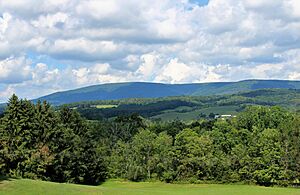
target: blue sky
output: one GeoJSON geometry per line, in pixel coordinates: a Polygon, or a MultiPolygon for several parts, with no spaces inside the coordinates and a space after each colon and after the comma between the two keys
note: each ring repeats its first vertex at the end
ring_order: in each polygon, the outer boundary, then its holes
{"type": "Polygon", "coordinates": [[[34,98],[54,92],[96,84],[116,82],[139,81],[171,83],[234,81],[249,79],[279,79],[300,80],[300,3],[296,0],[181,0],[79,0],[0,0],[0,102],[6,101],[8,97],[14,93],[24,98],[34,98]]]}
{"type": "Polygon", "coordinates": [[[199,4],[199,5],[203,6],[208,4],[209,0],[190,0],[190,2],[199,4]]]}

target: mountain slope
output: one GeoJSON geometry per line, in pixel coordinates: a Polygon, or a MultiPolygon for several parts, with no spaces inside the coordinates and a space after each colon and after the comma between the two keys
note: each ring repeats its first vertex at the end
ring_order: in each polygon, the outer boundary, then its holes
{"type": "Polygon", "coordinates": [[[91,86],[73,90],[55,93],[36,99],[39,100],[45,100],[55,105],[59,105],[67,103],[98,100],[108,100],[128,98],[151,98],[173,96],[181,96],[185,95],[192,96],[199,96],[216,95],[231,94],[246,91],[250,91],[260,89],[272,89],[276,88],[287,89],[300,89],[300,81],[272,80],[244,80],[246,81],[232,82],[204,83],[186,84],[172,84],[150,83],[137,82],[119,83],[106,84],[91,86]]]}
{"type": "Polygon", "coordinates": [[[300,112],[300,89],[260,89],[252,91],[226,95],[198,96],[183,96],[156,98],[137,98],[114,100],[106,100],[88,101],[68,104],[64,106],[75,109],[84,117],[90,120],[108,119],[119,116],[135,114],[136,113],[146,118],[165,120],[183,120],[187,121],[196,120],[200,118],[207,118],[212,113],[217,114],[234,115],[243,110],[250,105],[273,106],[279,106],[294,112],[300,112]]]}

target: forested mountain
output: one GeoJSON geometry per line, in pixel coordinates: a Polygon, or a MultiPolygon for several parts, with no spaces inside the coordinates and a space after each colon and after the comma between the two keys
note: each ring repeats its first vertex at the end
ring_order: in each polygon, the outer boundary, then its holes
{"type": "Polygon", "coordinates": [[[52,104],[57,105],[74,102],[98,100],[107,100],[127,98],[151,98],[173,96],[199,96],[218,95],[231,94],[246,91],[250,91],[260,89],[272,89],[276,88],[287,89],[300,89],[300,81],[272,80],[244,80],[246,81],[232,82],[202,83],[188,84],[173,84],[151,83],[135,82],[106,84],[91,86],[73,90],[54,93],[37,99],[41,100],[45,100],[52,104]]]}

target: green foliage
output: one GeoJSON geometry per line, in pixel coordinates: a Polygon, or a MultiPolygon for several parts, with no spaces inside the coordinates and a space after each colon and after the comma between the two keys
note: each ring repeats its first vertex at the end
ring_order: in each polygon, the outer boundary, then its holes
{"type": "MultiPolygon", "coordinates": [[[[201,119],[187,124],[179,120],[168,122],[158,121],[154,122],[145,119],[138,114],[122,115],[110,120],[90,121],[83,119],[77,111],[65,106],[56,111],[46,102],[34,104],[26,100],[20,100],[14,95],[10,100],[5,113],[0,121],[0,166],[1,174],[20,177],[62,182],[69,182],[85,184],[96,184],[102,182],[106,178],[121,178],[136,181],[159,180],[167,182],[188,182],[192,183],[209,182],[247,182],[267,186],[275,185],[296,186],[300,184],[300,118],[299,114],[287,111],[279,107],[255,106],[246,107],[237,117],[226,119],[201,119]]],[[[254,93],[247,96],[259,96],[254,93]]]]}
{"type": "Polygon", "coordinates": [[[299,125],[300,119],[299,115],[288,112],[278,107],[271,107],[254,106],[249,107],[235,118],[224,120],[204,120],[188,124],[181,124],[179,121],[170,123],[160,122],[152,124],[148,127],[136,134],[132,139],[125,142],[119,142],[112,151],[112,156],[110,159],[110,168],[114,173],[113,177],[120,177],[135,181],[158,179],[168,182],[183,182],[181,181],[196,183],[201,181],[228,182],[248,182],[266,186],[275,185],[299,185],[299,159],[300,149],[299,144],[300,140],[299,125]]]}
{"type": "Polygon", "coordinates": [[[133,138],[131,143],[119,142],[115,148],[112,152],[111,158],[110,169],[114,172],[113,177],[123,177],[133,181],[148,180],[152,179],[152,178],[164,180],[169,180],[168,172],[170,171],[172,163],[172,158],[169,156],[172,156],[172,138],[165,133],[161,133],[158,135],[148,130],[140,130],[133,138]]]}
{"type": "Polygon", "coordinates": [[[0,131],[1,139],[0,145],[1,165],[1,172],[10,176],[49,180],[61,182],[69,182],[91,184],[96,184],[104,180],[106,173],[102,156],[99,155],[96,150],[96,143],[87,123],[80,117],[78,113],[65,107],[58,112],[52,110],[51,106],[45,102],[41,103],[39,102],[35,105],[26,100],[19,100],[14,94],[10,99],[4,116],[1,120],[1,127],[0,131]]]}
{"type": "Polygon", "coordinates": [[[206,170],[211,168],[208,162],[211,157],[212,147],[212,142],[209,137],[204,135],[200,136],[194,131],[190,129],[185,129],[176,135],[175,142],[176,157],[177,163],[177,180],[198,179],[203,179],[207,178],[207,173],[209,172],[206,170]]]}
{"type": "Polygon", "coordinates": [[[239,112],[243,111],[248,105],[252,105],[271,106],[278,105],[293,111],[300,110],[300,91],[291,89],[260,89],[260,90],[245,92],[229,95],[205,96],[181,96],[157,98],[136,98],[116,100],[103,100],[74,103],[67,105],[70,108],[75,108],[86,118],[92,120],[99,120],[117,117],[121,115],[128,115],[136,113],[144,117],[156,120],[172,121],[177,119],[186,121],[195,120],[202,118],[212,118],[217,114],[226,114],[235,115],[239,112]],[[107,108],[107,105],[119,105],[116,107],[107,108]],[[102,109],[96,108],[98,107],[102,107],[102,109]]]}

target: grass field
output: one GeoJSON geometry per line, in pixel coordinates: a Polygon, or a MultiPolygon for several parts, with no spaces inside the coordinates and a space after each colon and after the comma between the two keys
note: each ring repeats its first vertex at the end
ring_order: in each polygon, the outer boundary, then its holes
{"type": "Polygon", "coordinates": [[[211,114],[209,113],[221,114],[221,115],[225,114],[229,114],[233,115],[237,114],[237,111],[236,110],[240,108],[237,106],[218,106],[214,107],[205,108],[193,110],[192,111],[191,107],[186,107],[182,108],[182,107],[171,110],[168,110],[164,111],[164,113],[151,117],[153,119],[161,118],[163,121],[169,121],[178,119],[179,120],[188,121],[195,120],[199,119],[200,114],[203,113],[207,115],[211,114]],[[180,112],[181,110],[185,110],[187,112],[180,112]],[[190,111],[188,110],[191,109],[190,111]]]}
{"type": "Polygon", "coordinates": [[[103,109],[112,108],[118,107],[118,105],[96,105],[95,107],[99,109],[103,109]]]}
{"type": "Polygon", "coordinates": [[[23,179],[15,179],[11,180],[0,181],[0,194],[15,195],[23,194],[22,195],[48,194],[52,195],[59,194],[83,194],[118,195],[168,195],[181,195],[185,194],[190,195],[300,195],[300,189],[284,188],[269,188],[257,186],[237,185],[194,184],[196,185],[188,184],[168,184],[156,182],[154,183],[141,182],[139,183],[118,181],[110,180],[99,186],[87,186],[71,184],[60,184],[56,183],[23,179]]]}

